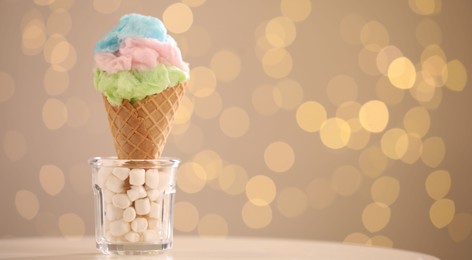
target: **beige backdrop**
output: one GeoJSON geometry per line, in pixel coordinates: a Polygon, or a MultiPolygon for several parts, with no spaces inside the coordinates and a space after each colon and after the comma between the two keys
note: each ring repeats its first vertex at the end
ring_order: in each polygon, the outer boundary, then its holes
{"type": "Polygon", "coordinates": [[[421,251],[447,259],[472,259],[472,186],[471,133],[472,90],[469,79],[472,66],[471,1],[411,0],[329,0],[243,0],[122,1],[118,0],[40,0],[30,1],[0,0],[0,120],[1,209],[0,237],[60,235],[73,238],[93,234],[93,218],[91,181],[87,158],[112,155],[114,151],[100,95],[93,87],[92,80],[94,43],[126,13],[135,12],[161,17],[181,47],[184,57],[191,65],[191,82],[164,154],[181,158],[175,214],[175,233],[197,235],[282,237],[351,242],[421,251]]]}

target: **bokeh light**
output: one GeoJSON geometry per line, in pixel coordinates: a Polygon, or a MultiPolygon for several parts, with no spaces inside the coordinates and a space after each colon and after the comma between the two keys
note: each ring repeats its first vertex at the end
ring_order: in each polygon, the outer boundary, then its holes
{"type": "Polygon", "coordinates": [[[85,233],[85,224],[82,218],[78,215],[74,213],[65,213],[59,217],[59,221],[58,223],[61,234],[68,239],[77,240],[81,240],[85,233]]]}
{"type": "Polygon", "coordinates": [[[463,64],[463,63],[458,60],[452,60],[447,63],[447,67],[448,75],[445,85],[448,89],[455,91],[462,91],[465,87],[467,82],[468,74],[467,76],[467,71],[463,64]]]}
{"type": "Polygon", "coordinates": [[[241,68],[241,61],[239,56],[235,52],[227,50],[223,50],[214,54],[210,62],[210,66],[216,77],[219,81],[224,82],[229,82],[233,80],[240,74],[241,68]]]}
{"type": "Polygon", "coordinates": [[[58,167],[55,165],[48,164],[42,166],[39,172],[39,181],[41,186],[46,193],[52,196],[54,196],[61,192],[63,190],[65,182],[65,179],[63,171],[58,167]]]}
{"type": "Polygon", "coordinates": [[[382,137],[381,142],[381,147],[384,154],[391,159],[398,160],[402,158],[406,153],[408,149],[409,143],[408,144],[409,139],[407,134],[404,129],[396,128],[392,128],[385,132],[382,137]]]}
{"type": "Polygon", "coordinates": [[[250,202],[257,206],[264,206],[269,205],[273,201],[275,197],[277,192],[275,183],[272,179],[266,176],[262,175],[256,175],[250,179],[247,183],[246,188],[246,195],[250,202]]]}
{"type": "Polygon", "coordinates": [[[421,154],[421,158],[424,164],[430,167],[434,168],[440,165],[442,162],[445,156],[446,151],[445,144],[443,139],[439,137],[430,137],[423,142],[423,149],[421,154]]]}
{"type": "Polygon", "coordinates": [[[435,201],[430,208],[429,215],[431,221],[434,226],[439,229],[446,227],[447,225],[451,223],[454,218],[455,214],[455,204],[453,200],[449,199],[441,199],[436,201],[435,201]]]}
{"type": "Polygon", "coordinates": [[[292,70],[293,66],[292,56],[286,49],[280,48],[274,48],[265,52],[262,59],[263,68],[265,73],[269,76],[273,78],[279,79],[288,76],[292,70]]]}
{"type": "Polygon", "coordinates": [[[389,34],[387,30],[384,25],[377,21],[370,21],[363,25],[360,35],[361,41],[365,48],[371,51],[377,52],[389,44],[389,34]]]}
{"type": "Polygon", "coordinates": [[[249,116],[247,112],[241,108],[237,107],[229,107],[224,110],[221,114],[219,120],[219,124],[221,129],[225,135],[233,138],[237,138],[242,136],[246,134],[249,129],[250,125],[250,120],[249,116]]]}
{"type": "Polygon", "coordinates": [[[39,201],[36,195],[32,192],[28,190],[20,190],[16,192],[15,197],[15,205],[16,209],[20,216],[27,220],[32,220],[38,214],[39,208],[39,201]]]}
{"type": "Polygon", "coordinates": [[[363,104],[359,111],[359,119],[361,124],[363,128],[370,132],[377,133],[382,132],[386,127],[389,121],[389,111],[386,105],[382,101],[376,100],[372,100],[363,104]]]}
{"type": "Polygon", "coordinates": [[[174,206],[174,225],[175,229],[184,232],[190,232],[196,229],[199,222],[199,212],[197,208],[191,203],[186,201],[177,201],[174,206]]]}
{"type": "Polygon", "coordinates": [[[416,134],[408,133],[407,135],[408,139],[407,144],[408,142],[408,148],[404,155],[402,156],[401,161],[408,164],[414,164],[420,157],[423,151],[423,142],[420,136],[416,134]]]}
{"type": "Polygon", "coordinates": [[[228,224],[225,218],[217,214],[209,214],[202,217],[198,225],[198,232],[201,238],[202,237],[226,237],[228,234],[228,224]]]}
{"type": "MultiPolygon", "coordinates": [[[[22,37],[22,46],[23,54],[28,55],[35,55],[40,53],[44,44],[45,44],[46,40],[45,26],[43,22],[42,16],[41,14],[37,15],[35,13],[31,13],[32,18],[28,21],[26,25],[23,26],[22,37]],[[37,16],[34,18],[32,17],[37,16]]],[[[28,19],[28,17],[26,14],[24,20],[28,19]]]]}
{"type": "Polygon", "coordinates": [[[403,54],[401,50],[397,47],[393,45],[388,45],[380,50],[377,55],[376,60],[377,68],[380,73],[386,76],[388,76],[388,70],[389,66],[394,60],[398,58],[403,57],[403,54]]]}
{"type": "Polygon", "coordinates": [[[396,87],[402,89],[407,89],[412,88],[416,80],[416,69],[412,62],[406,57],[399,57],[392,61],[389,66],[387,71],[390,82],[396,87]]]}
{"type": "Polygon", "coordinates": [[[264,152],[264,159],[265,163],[269,169],[275,172],[286,172],[290,170],[294,163],[295,159],[295,154],[293,149],[287,142],[277,141],[272,143],[267,146],[264,152]]]}
{"type": "Polygon", "coordinates": [[[321,125],[320,132],[320,137],[323,144],[329,148],[334,149],[339,149],[345,147],[348,143],[351,137],[351,129],[349,125],[344,119],[336,118],[331,118],[327,120],[321,125]]]}
{"type": "Polygon", "coordinates": [[[265,28],[265,36],[267,39],[268,43],[277,48],[283,48],[288,46],[292,44],[296,37],[296,27],[292,20],[287,17],[283,16],[279,16],[272,19],[268,22],[265,28]]]}
{"type": "Polygon", "coordinates": [[[23,134],[17,131],[16,131],[9,130],[4,133],[2,140],[2,147],[5,154],[8,159],[13,162],[18,161],[24,157],[27,151],[27,141],[23,134]]]}
{"type": "Polygon", "coordinates": [[[105,14],[110,14],[118,10],[121,4],[122,0],[93,0],[93,5],[94,9],[100,13],[105,14]]]}
{"type": "Polygon", "coordinates": [[[387,205],[380,203],[371,203],[365,207],[362,213],[362,222],[365,228],[370,232],[377,232],[385,228],[389,222],[391,217],[391,209],[387,205]]]}
{"type": "Polygon", "coordinates": [[[288,17],[294,21],[296,22],[300,22],[306,19],[311,13],[312,9],[312,5],[310,0],[281,0],[280,6],[280,10],[283,15],[288,17]]]}
{"type": "Polygon", "coordinates": [[[45,102],[42,111],[42,118],[43,122],[47,128],[53,130],[61,128],[66,122],[68,118],[68,112],[65,104],[61,101],[57,99],[51,98],[45,102]]]}
{"type": "Polygon", "coordinates": [[[165,9],[162,16],[164,23],[166,27],[170,32],[178,34],[186,32],[193,24],[193,13],[191,9],[187,5],[183,3],[174,3],[165,9]]]}
{"type": "Polygon", "coordinates": [[[379,203],[389,206],[394,203],[397,199],[400,193],[400,182],[396,178],[389,176],[382,176],[377,179],[373,182],[371,189],[371,196],[373,201],[379,203]]]}
{"type": "Polygon", "coordinates": [[[269,225],[272,221],[273,215],[271,207],[268,205],[262,206],[258,206],[249,201],[247,201],[244,205],[241,212],[243,221],[244,221],[245,225],[252,229],[260,229],[265,227],[269,225]]]}
{"type": "Polygon", "coordinates": [[[216,151],[208,150],[201,150],[194,156],[193,161],[201,165],[205,171],[207,180],[213,180],[217,178],[221,173],[223,169],[223,161],[220,156],[216,151]]]}
{"type": "Polygon", "coordinates": [[[442,170],[437,170],[428,175],[428,176],[425,183],[425,187],[428,194],[432,199],[439,200],[443,198],[449,193],[451,186],[451,177],[448,171],[442,170]]]}
{"type": "Polygon", "coordinates": [[[442,0],[408,0],[409,8],[410,6],[411,10],[420,15],[430,15],[437,14],[441,11],[442,7],[442,0]]]}
{"type": "Polygon", "coordinates": [[[465,240],[469,237],[472,232],[472,215],[469,213],[459,213],[461,214],[456,214],[454,218],[450,224],[448,226],[448,232],[452,240],[456,242],[461,242],[465,240]]]}
{"type": "Polygon", "coordinates": [[[322,125],[327,119],[327,114],[326,110],[323,105],[317,102],[313,101],[308,101],[301,104],[298,108],[296,114],[296,119],[299,127],[305,131],[310,132],[315,132],[319,131],[322,125]]]}
{"type": "Polygon", "coordinates": [[[431,121],[429,113],[423,106],[419,106],[410,109],[404,116],[403,121],[403,125],[405,130],[409,133],[413,133],[423,138],[429,130],[431,121]]]}

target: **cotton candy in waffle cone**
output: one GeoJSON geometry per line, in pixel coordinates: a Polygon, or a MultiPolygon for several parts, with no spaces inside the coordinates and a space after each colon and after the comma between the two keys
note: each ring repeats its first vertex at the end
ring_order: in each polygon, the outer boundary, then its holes
{"type": "Polygon", "coordinates": [[[114,139],[114,145],[118,159],[155,159],[159,158],[163,150],[168,136],[172,127],[176,112],[180,104],[180,101],[184,93],[184,84],[168,88],[162,92],[145,98],[132,104],[125,99],[120,106],[114,106],[109,103],[106,97],[103,98],[108,117],[109,123],[114,139]]]}

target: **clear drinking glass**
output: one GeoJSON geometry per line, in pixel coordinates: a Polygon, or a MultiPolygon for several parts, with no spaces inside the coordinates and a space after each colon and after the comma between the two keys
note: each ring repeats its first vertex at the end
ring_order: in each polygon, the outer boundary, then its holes
{"type": "Polygon", "coordinates": [[[97,248],[104,254],[132,255],[156,254],[172,247],[173,233],[173,209],[176,181],[176,174],[180,161],[172,158],[165,158],[153,160],[121,160],[113,157],[103,158],[97,157],[89,160],[92,170],[92,176],[95,210],[95,235],[97,248]]]}

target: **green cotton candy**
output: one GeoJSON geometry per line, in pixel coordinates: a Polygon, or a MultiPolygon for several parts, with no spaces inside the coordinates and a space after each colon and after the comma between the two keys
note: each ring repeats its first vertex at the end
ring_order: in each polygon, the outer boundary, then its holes
{"type": "Polygon", "coordinates": [[[104,94],[107,98],[110,104],[117,106],[121,104],[123,100],[128,100],[132,103],[143,99],[148,96],[159,93],[170,87],[172,87],[187,80],[188,79],[188,75],[176,67],[172,66],[167,66],[162,64],[151,70],[145,71],[132,70],[130,71],[121,71],[113,74],[97,69],[95,70],[94,79],[94,84],[97,90],[104,94]]]}

